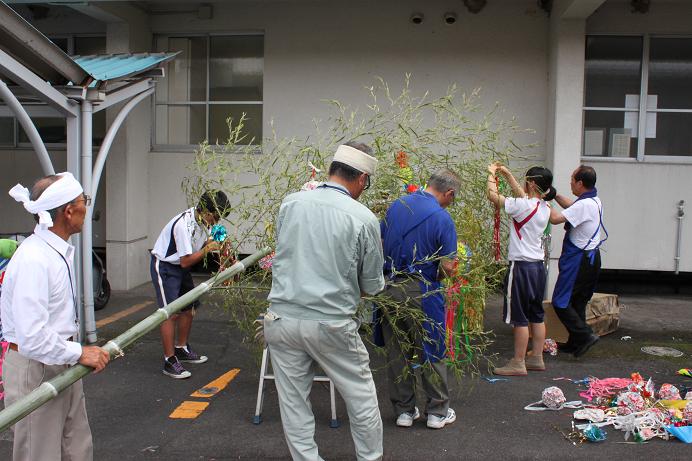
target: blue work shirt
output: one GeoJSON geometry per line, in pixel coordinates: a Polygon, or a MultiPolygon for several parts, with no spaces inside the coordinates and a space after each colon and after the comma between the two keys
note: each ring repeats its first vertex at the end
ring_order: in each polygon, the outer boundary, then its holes
{"type": "Polygon", "coordinates": [[[457,249],[457,234],[452,218],[439,204],[434,196],[424,191],[420,191],[401,197],[393,202],[387,212],[384,220],[380,223],[383,242],[385,262],[384,267],[385,275],[394,271],[420,274],[430,283],[438,280],[439,257],[455,257],[457,249]]]}

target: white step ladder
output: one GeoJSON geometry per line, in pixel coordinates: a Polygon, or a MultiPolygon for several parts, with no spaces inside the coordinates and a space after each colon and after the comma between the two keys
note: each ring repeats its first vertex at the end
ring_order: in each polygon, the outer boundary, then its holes
{"type": "MultiPolygon", "coordinates": [[[[252,422],[257,425],[261,423],[261,416],[263,405],[265,380],[275,380],[274,374],[268,373],[269,350],[267,346],[265,346],[263,352],[259,379],[259,383],[257,397],[256,411],[252,422]]],[[[329,382],[330,390],[331,415],[330,428],[338,428],[340,424],[336,416],[335,395],[335,388],[329,377],[322,375],[315,375],[314,380],[316,382],[329,382]]]]}

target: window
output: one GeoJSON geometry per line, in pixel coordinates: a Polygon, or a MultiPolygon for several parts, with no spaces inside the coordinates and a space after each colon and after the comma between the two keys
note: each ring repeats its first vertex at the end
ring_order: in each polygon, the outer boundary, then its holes
{"type": "MultiPolygon", "coordinates": [[[[52,41],[68,54],[73,55],[105,54],[106,50],[106,38],[102,36],[62,36],[60,37],[51,37],[52,41]]],[[[32,120],[38,131],[40,136],[44,143],[59,147],[65,144],[67,139],[66,121],[64,117],[40,116],[32,116],[32,120]]],[[[20,124],[16,122],[15,117],[0,117],[0,146],[23,147],[30,147],[30,141],[20,124]]],[[[106,114],[104,110],[94,114],[92,119],[93,139],[94,145],[100,145],[106,133],[106,114]]]]}
{"type": "Polygon", "coordinates": [[[692,61],[692,38],[679,37],[621,36],[587,36],[586,43],[583,156],[591,156],[635,158],[642,160],[667,156],[682,157],[692,157],[692,61]]]}
{"type": "Polygon", "coordinates": [[[156,51],[179,51],[180,53],[168,66],[166,77],[156,85],[154,145],[191,146],[206,140],[213,144],[218,143],[223,144],[229,137],[227,119],[232,118],[235,124],[245,113],[244,144],[260,144],[262,138],[264,39],[262,35],[236,35],[218,36],[160,36],[156,38],[156,51]]]}

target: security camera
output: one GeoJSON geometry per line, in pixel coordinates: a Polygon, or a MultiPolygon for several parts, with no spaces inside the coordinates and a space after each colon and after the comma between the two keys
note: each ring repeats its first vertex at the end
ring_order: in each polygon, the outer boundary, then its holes
{"type": "Polygon", "coordinates": [[[455,23],[457,21],[457,17],[456,13],[452,12],[446,12],[443,17],[446,24],[451,25],[455,23]]]}
{"type": "Polygon", "coordinates": [[[416,25],[423,23],[424,17],[423,13],[413,13],[410,18],[410,22],[416,25]]]}

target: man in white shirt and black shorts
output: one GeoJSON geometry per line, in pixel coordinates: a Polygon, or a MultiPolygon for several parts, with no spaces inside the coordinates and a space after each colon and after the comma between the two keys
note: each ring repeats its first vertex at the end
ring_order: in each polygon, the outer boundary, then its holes
{"type": "Polygon", "coordinates": [[[569,337],[567,343],[558,346],[562,352],[573,353],[576,358],[588,351],[599,339],[586,322],[586,307],[595,290],[601,266],[600,246],[607,238],[607,232],[603,224],[603,208],[596,189],[596,172],[591,166],[580,165],[572,174],[570,183],[571,191],[578,198],[574,200],[559,194],[554,198],[563,209],[561,213],[552,207],[550,221],[553,224],[565,223],[566,231],[559,263],[559,274],[553,293],[552,303],[556,313],[568,331],[569,337]],[[600,228],[604,229],[605,239],[600,239],[600,228]]]}
{"type": "MultiPolygon", "coordinates": [[[[191,268],[203,260],[208,253],[219,250],[219,243],[210,238],[209,228],[228,215],[231,210],[227,197],[222,191],[207,191],[202,196],[197,206],[189,209],[173,217],[162,230],[152,250],[150,270],[159,308],[165,306],[194,288],[191,272],[191,268]]],[[[180,362],[203,363],[207,361],[207,357],[192,350],[188,342],[195,308],[199,303],[195,302],[162,323],[160,330],[164,352],[164,361],[163,374],[176,379],[190,378],[191,373],[183,368],[180,362]]]]}

